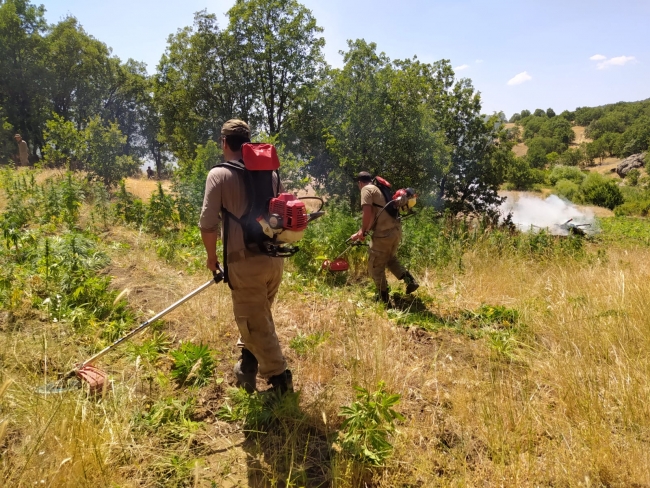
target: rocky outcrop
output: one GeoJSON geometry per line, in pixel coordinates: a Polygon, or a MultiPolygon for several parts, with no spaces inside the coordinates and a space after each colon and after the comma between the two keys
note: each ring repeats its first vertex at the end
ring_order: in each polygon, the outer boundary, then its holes
{"type": "Polygon", "coordinates": [[[640,153],[628,157],[620,162],[616,168],[616,173],[622,178],[626,177],[630,170],[643,167],[645,164],[645,153],[640,153]]]}

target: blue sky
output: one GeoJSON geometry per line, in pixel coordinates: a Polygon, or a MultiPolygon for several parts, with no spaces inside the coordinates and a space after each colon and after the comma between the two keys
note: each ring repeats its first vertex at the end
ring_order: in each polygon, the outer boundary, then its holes
{"type": "MultiPolygon", "coordinates": [[[[558,113],[565,109],[650,98],[650,0],[403,0],[399,2],[384,0],[303,0],[324,30],[326,60],[332,66],[341,66],[340,50],[346,50],[346,40],[361,38],[374,43],[392,59],[416,56],[425,63],[449,58],[459,77],[469,77],[482,95],[484,112],[503,110],[508,116],[523,109],[552,108],[558,113]]],[[[56,22],[68,14],[76,16],[87,32],[112,47],[115,54],[124,60],[131,58],[146,62],[152,73],[165,49],[167,37],[178,29],[191,24],[194,12],[204,9],[217,14],[221,27],[227,24],[225,13],[235,2],[228,0],[44,0],[47,21],[56,22]]]]}

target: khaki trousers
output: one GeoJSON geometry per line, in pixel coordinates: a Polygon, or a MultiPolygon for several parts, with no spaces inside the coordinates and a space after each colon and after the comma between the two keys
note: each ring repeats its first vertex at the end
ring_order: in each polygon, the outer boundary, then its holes
{"type": "Polygon", "coordinates": [[[234,315],[240,334],[238,345],[242,345],[247,349],[257,358],[259,365],[258,373],[263,379],[280,374],[285,371],[286,365],[276,333],[271,308],[281,282],[283,269],[283,259],[261,255],[251,256],[228,264],[229,282],[231,289],[234,315]]]}
{"type": "Polygon", "coordinates": [[[387,267],[397,279],[401,279],[406,271],[404,267],[399,262],[396,256],[402,236],[401,228],[396,228],[381,237],[373,236],[370,243],[368,265],[369,273],[375,283],[378,291],[386,291],[388,288],[385,270],[387,267]]]}

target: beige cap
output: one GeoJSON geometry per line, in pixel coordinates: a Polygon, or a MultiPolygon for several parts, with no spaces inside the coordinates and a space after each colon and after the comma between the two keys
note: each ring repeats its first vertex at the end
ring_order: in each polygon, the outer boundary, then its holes
{"type": "Polygon", "coordinates": [[[236,135],[245,137],[250,138],[250,129],[247,123],[241,120],[237,119],[230,119],[224,123],[221,130],[221,134],[225,136],[236,135]]]}

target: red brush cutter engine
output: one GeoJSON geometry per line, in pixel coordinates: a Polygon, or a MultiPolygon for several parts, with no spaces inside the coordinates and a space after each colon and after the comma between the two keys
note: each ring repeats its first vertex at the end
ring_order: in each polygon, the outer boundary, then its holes
{"type": "Polygon", "coordinates": [[[307,228],[308,222],[308,217],[304,203],[293,195],[289,193],[283,193],[270,200],[269,207],[269,218],[268,223],[272,229],[284,229],[294,231],[301,231],[307,228]]]}
{"type": "Polygon", "coordinates": [[[415,192],[412,188],[408,188],[404,189],[399,189],[393,196],[392,200],[397,208],[401,211],[407,211],[411,209],[415,206],[417,196],[415,192]]]}

